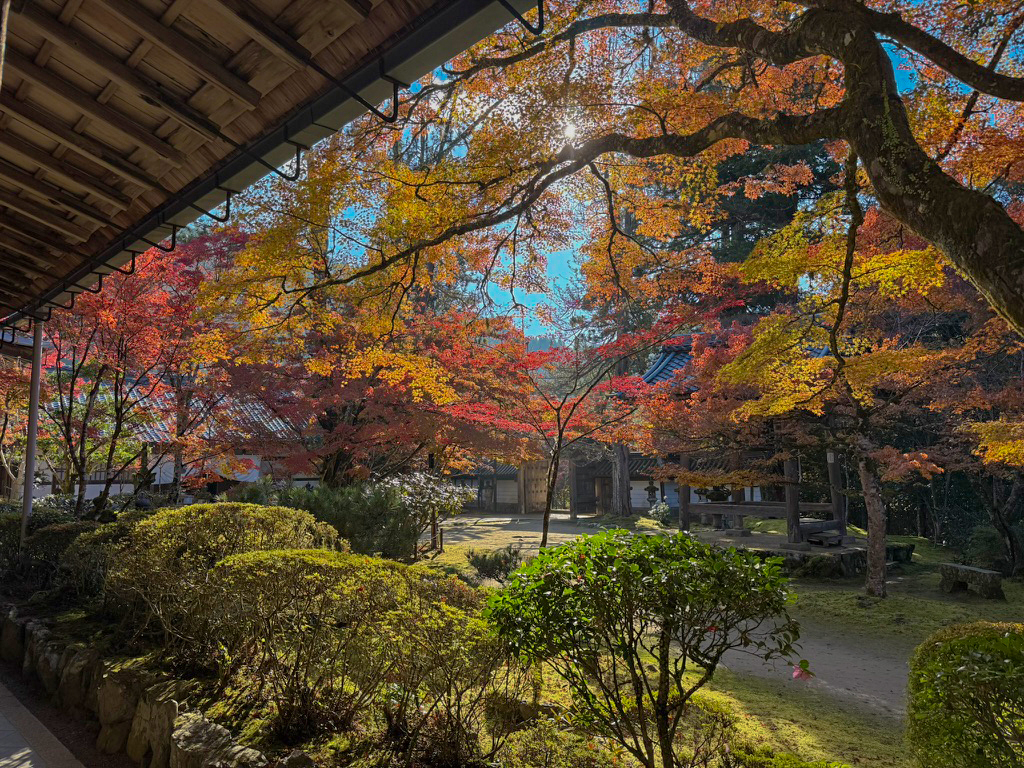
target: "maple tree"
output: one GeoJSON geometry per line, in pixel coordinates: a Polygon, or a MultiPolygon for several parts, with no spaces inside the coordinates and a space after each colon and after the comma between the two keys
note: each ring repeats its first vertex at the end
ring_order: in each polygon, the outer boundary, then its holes
{"type": "MultiPolygon", "coordinates": [[[[1016,104],[1024,95],[1024,78],[1015,77],[1016,49],[1010,42],[1020,23],[1012,4],[992,0],[953,11],[945,3],[866,4],[852,0],[809,0],[783,4],[753,0],[737,4],[668,0],[662,4],[550,2],[546,35],[534,41],[513,25],[458,58],[403,99],[397,126],[366,119],[334,141],[331,167],[293,195],[321,194],[320,212],[305,229],[343,242],[354,256],[315,267],[301,250],[269,246],[246,266],[246,277],[265,301],[303,302],[316,290],[344,286],[352,296],[401,298],[417,282],[446,283],[460,270],[523,283],[535,278],[548,252],[572,243],[574,199],[603,200],[636,216],[643,234],[666,239],[686,226],[708,227],[718,214],[719,163],[757,146],[798,146],[833,141],[835,158],[854,151],[880,207],[942,251],[1011,323],[1024,328],[1019,261],[1024,235],[1014,218],[1016,104]],[[409,163],[395,149],[411,135],[429,148],[427,163],[409,163]],[[900,46],[899,58],[917,77],[897,78],[887,42],[900,46]],[[670,195],[647,195],[652,188],[672,191],[670,195]]],[[[812,182],[806,163],[783,163],[731,180],[755,194],[812,182]]],[[[623,277],[653,260],[622,236],[622,251],[612,254],[623,277]]],[[[686,268],[686,249],[663,261],[662,268],[686,268]]],[[[620,217],[605,219],[612,232],[620,217]]]]}
{"type": "Polygon", "coordinates": [[[611,342],[597,346],[582,345],[580,337],[564,339],[548,348],[529,352],[517,368],[519,386],[511,388],[501,395],[500,404],[517,430],[531,433],[545,462],[544,500],[541,548],[547,547],[552,507],[561,464],[567,451],[584,440],[601,440],[616,445],[621,444],[621,430],[628,430],[631,418],[638,410],[637,394],[645,386],[639,377],[620,374],[624,361],[654,349],[667,334],[663,326],[640,333],[624,335],[611,342]]]}
{"type": "Polygon", "coordinates": [[[202,261],[212,258],[208,244],[198,240],[169,255],[155,248],[137,257],[133,274],[113,274],[106,278],[103,292],[81,294],[73,311],[56,312],[45,328],[44,368],[49,372],[42,410],[48,434],[43,441],[44,456],[63,491],[75,494],[75,512],[80,516],[87,514],[87,477],[99,472],[102,484],[98,497],[92,503],[93,512],[101,513],[116,479],[137,466],[142,487],[153,469],[168,453],[176,456],[175,482],[180,484],[182,457],[191,439],[204,443],[199,452],[205,455],[216,442],[209,421],[221,399],[207,354],[206,328],[195,318],[195,293],[203,276],[202,261]]]}
{"type": "MultiPolygon", "coordinates": [[[[519,457],[524,440],[504,428],[509,425],[493,407],[494,393],[503,388],[502,375],[524,346],[521,337],[506,322],[481,320],[466,312],[411,313],[386,334],[370,334],[360,328],[359,313],[323,311],[317,323],[301,334],[274,334],[275,341],[260,341],[260,354],[231,367],[232,396],[256,403],[271,417],[248,422],[246,440],[291,473],[315,471],[323,483],[337,488],[372,476],[385,477],[431,464],[439,472],[468,466],[476,455],[519,457]],[[272,355],[267,348],[269,342],[279,345],[272,355]]],[[[238,341],[251,354],[254,334],[240,334],[238,341]]]]}
{"type": "Polygon", "coordinates": [[[23,475],[24,469],[23,458],[29,390],[29,373],[24,366],[13,360],[0,359],[0,432],[0,467],[5,479],[4,485],[10,489],[9,498],[18,499],[23,492],[23,475]]]}
{"type": "MultiPolygon", "coordinates": [[[[905,426],[941,406],[928,386],[970,362],[966,339],[992,320],[948,270],[953,265],[1014,328],[1024,328],[1020,259],[1024,237],[1019,225],[1018,100],[1024,97],[1014,36],[1021,23],[1016,6],[995,0],[954,8],[942,3],[863,3],[853,0],[621,3],[549,2],[547,32],[534,40],[513,24],[435,72],[402,98],[394,125],[366,117],[310,154],[305,178],[290,187],[272,178],[252,194],[240,226],[253,235],[231,269],[206,290],[209,304],[232,307],[250,331],[254,365],[282,359],[269,335],[301,340],[295,363],[309,373],[309,338],[343,332],[348,348],[325,355],[321,376],[352,367],[412,389],[446,380],[412,345],[382,350],[376,339],[401,338],[417,308],[448,300],[450,309],[493,312],[492,289],[511,295],[545,289],[549,254],[575,250],[588,297],[582,314],[594,318],[595,307],[650,306],[652,323],[665,296],[691,307],[688,330],[721,335],[722,343],[704,345],[700,389],[670,431],[696,449],[736,449],[775,425],[787,453],[813,444],[840,448],[856,463],[872,529],[870,591],[883,593],[885,513],[880,486],[906,474],[936,475],[941,467],[911,444],[905,426]],[[960,338],[941,331],[958,311],[974,318],[960,338]],[[714,312],[699,306],[709,297],[717,300],[714,312]]],[[[1020,462],[1023,428],[1014,408],[1003,407],[998,417],[946,408],[949,419],[979,438],[964,449],[1007,465],[1020,462]]]]}

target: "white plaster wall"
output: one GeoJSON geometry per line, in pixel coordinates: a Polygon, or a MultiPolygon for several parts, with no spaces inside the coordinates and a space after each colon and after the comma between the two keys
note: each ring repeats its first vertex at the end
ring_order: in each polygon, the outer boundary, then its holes
{"type": "Polygon", "coordinates": [[[498,479],[496,485],[497,503],[518,503],[519,499],[518,482],[513,479],[498,479]]]}

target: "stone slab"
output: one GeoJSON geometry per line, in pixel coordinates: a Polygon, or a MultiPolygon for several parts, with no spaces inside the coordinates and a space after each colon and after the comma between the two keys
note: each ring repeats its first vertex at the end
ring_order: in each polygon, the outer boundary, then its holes
{"type": "Polygon", "coordinates": [[[0,757],[0,768],[84,768],[67,748],[59,741],[4,686],[0,684],[0,757]]]}

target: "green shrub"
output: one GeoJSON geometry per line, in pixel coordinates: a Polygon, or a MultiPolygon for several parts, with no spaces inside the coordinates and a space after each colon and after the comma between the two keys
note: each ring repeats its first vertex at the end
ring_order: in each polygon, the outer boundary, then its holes
{"type": "Polygon", "coordinates": [[[908,741],[915,757],[927,768],[999,768],[1024,765],[1024,624],[1000,624],[976,623],[942,629],[919,646],[912,659],[909,683],[908,741]]]}
{"type": "Polygon", "coordinates": [[[69,494],[49,494],[34,500],[33,509],[33,517],[39,516],[49,521],[42,524],[38,527],[59,522],[68,522],[76,518],[77,496],[69,494]]]}
{"type": "Polygon", "coordinates": [[[27,538],[25,548],[30,567],[34,576],[48,584],[56,573],[66,552],[79,536],[96,530],[100,524],[92,521],[75,521],[46,526],[38,529],[27,538]]]}
{"type": "Polygon", "coordinates": [[[734,747],[723,761],[723,768],[851,768],[846,764],[828,761],[805,761],[793,755],[786,753],[778,753],[766,747],[756,748],[734,747]]]}
{"type": "Polygon", "coordinates": [[[161,510],[135,525],[117,548],[105,585],[106,593],[127,611],[134,614],[140,626],[157,628],[162,632],[165,645],[183,661],[208,662],[209,645],[213,640],[211,625],[218,609],[209,593],[209,572],[219,561],[233,554],[259,550],[340,546],[334,528],[316,521],[309,513],[289,508],[229,503],[216,503],[161,510]]]}
{"type": "Polygon", "coordinates": [[[478,551],[471,548],[467,553],[467,559],[469,563],[477,572],[481,578],[492,579],[502,584],[506,583],[511,575],[523,562],[521,545],[511,544],[503,548],[489,551],[478,551]]]}
{"type": "Polygon", "coordinates": [[[482,592],[453,577],[441,577],[426,569],[408,567],[409,595],[387,618],[387,641],[383,647],[391,660],[391,680],[381,704],[389,742],[404,762],[451,768],[489,763],[519,722],[508,714],[531,689],[532,681],[527,668],[516,661],[505,644],[492,631],[481,615],[486,600],[482,592]]]}
{"type": "Polygon", "coordinates": [[[639,535],[617,530],[580,538],[553,549],[547,549],[513,576],[508,588],[492,597],[488,614],[499,632],[521,655],[543,661],[566,681],[578,708],[579,722],[619,743],[647,768],[690,765],[686,743],[676,739],[693,695],[713,675],[724,653],[737,648],[766,660],[791,656],[799,632],[786,613],[788,594],[779,559],[760,560],[755,554],[713,548],[682,533],[672,537],[639,535]],[[702,674],[695,682],[684,675],[692,662],[702,674]]]}
{"type": "Polygon", "coordinates": [[[259,678],[276,711],[276,732],[285,740],[301,739],[316,732],[350,727],[354,719],[370,705],[388,672],[389,662],[380,632],[382,617],[406,600],[409,592],[394,563],[332,551],[295,549],[248,552],[224,558],[213,570],[214,594],[223,611],[219,634],[226,651],[225,678],[244,672],[259,678]]]}
{"type": "Polygon", "coordinates": [[[90,600],[102,594],[110,568],[119,547],[128,537],[135,525],[150,515],[148,511],[129,508],[120,514],[114,522],[101,524],[93,530],[84,532],[74,540],[63,554],[54,578],[54,584],[62,593],[79,600],[90,600]]]}
{"type": "Polygon", "coordinates": [[[307,510],[319,519],[333,525],[357,553],[381,556],[399,560],[416,559],[419,540],[435,519],[439,522],[461,511],[467,499],[468,489],[458,488],[441,478],[425,473],[414,474],[366,482],[360,485],[338,488],[323,486],[312,488],[288,488],[267,492],[281,504],[307,510]]]}
{"type": "Polygon", "coordinates": [[[360,554],[376,555],[399,560],[408,560],[413,558],[421,531],[415,519],[409,515],[397,490],[391,487],[376,486],[367,484],[336,489],[323,486],[312,489],[291,489],[281,492],[282,502],[308,511],[318,519],[333,526],[343,538],[349,541],[353,551],[360,554]]]}
{"type": "Polygon", "coordinates": [[[21,517],[20,513],[5,513],[0,516],[0,574],[8,573],[18,565],[20,537],[21,517]]]}
{"type": "MultiPolygon", "coordinates": [[[[13,510],[0,513],[0,574],[12,571],[19,563],[19,552],[21,521],[21,506],[6,503],[3,508],[13,510]]],[[[43,497],[35,502],[29,521],[28,530],[29,536],[44,527],[75,522],[74,516],[62,508],[41,504],[45,500],[53,497],[43,497]]]]}
{"type": "MultiPolygon", "coordinates": [[[[1010,566],[1006,556],[1006,548],[1002,537],[994,526],[988,525],[981,525],[973,528],[964,553],[965,560],[972,565],[1009,574],[1010,566]]],[[[1024,542],[1024,526],[1017,526],[1015,530],[1019,540],[1024,542]]]]}

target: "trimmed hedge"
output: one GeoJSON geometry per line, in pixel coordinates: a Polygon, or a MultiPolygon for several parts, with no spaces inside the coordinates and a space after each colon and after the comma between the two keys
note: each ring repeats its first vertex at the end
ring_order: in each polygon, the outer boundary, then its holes
{"type": "Polygon", "coordinates": [[[1024,624],[996,624],[980,622],[943,629],[919,646],[912,659],[909,685],[908,740],[913,754],[925,768],[1006,768],[1024,766],[1024,624]]]}
{"type": "Polygon", "coordinates": [[[344,546],[331,526],[316,521],[309,513],[289,508],[233,503],[220,503],[161,510],[135,525],[117,548],[105,584],[106,595],[125,612],[133,615],[140,626],[161,630],[165,644],[173,655],[185,654],[190,657],[180,659],[208,666],[212,660],[207,654],[212,637],[209,576],[212,568],[221,560],[234,554],[273,549],[340,548],[344,546]]]}

